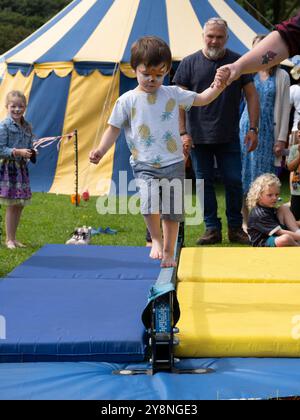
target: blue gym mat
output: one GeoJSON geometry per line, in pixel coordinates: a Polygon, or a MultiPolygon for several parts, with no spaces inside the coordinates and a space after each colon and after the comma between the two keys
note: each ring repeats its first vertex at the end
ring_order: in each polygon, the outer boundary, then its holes
{"type": "Polygon", "coordinates": [[[104,363],[56,363],[0,364],[0,400],[95,400],[217,400],[240,399],[265,399],[294,396],[300,394],[300,359],[231,359],[192,359],[182,360],[177,366],[183,368],[210,368],[215,369],[215,373],[204,375],[159,373],[153,376],[146,375],[124,376],[113,375],[113,370],[146,366],[144,364],[132,365],[104,363]]]}
{"type": "Polygon", "coordinates": [[[105,246],[45,245],[30,258],[11,272],[7,277],[12,278],[83,278],[107,279],[144,280],[151,280],[155,282],[160,272],[160,263],[149,258],[150,249],[145,247],[111,246],[105,246]]]}
{"type": "Polygon", "coordinates": [[[141,314],[145,306],[150,289],[160,271],[159,262],[150,260],[147,248],[48,245],[39,251],[6,278],[0,281],[0,313],[6,320],[6,340],[0,340],[0,362],[77,361],[134,362],[144,360],[145,345],[144,338],[144,327],[141,320],[141,314]]]}
{"type": "Polygon", "coordinates": [[[216,372],[208,375],[159,373],[153,376],[145,375],[125,376],[113,375],[114,370],[148,367],[143,363],[145,350],[144,333],[141,317],[151,287],[155,282],[160,272],[159,262],[149,260],[149,248],[47,245],[4,279],[0,279],[0,321],[6,323],[6,338],[3,340],[3,324],[0,338],[0,400],[60,399],[79,400],[183,400],[264,399],[300,395],[300,359],[246,359],[236,358],[183,360],[175,367],[182,368],[213,368],[216,372]]]}

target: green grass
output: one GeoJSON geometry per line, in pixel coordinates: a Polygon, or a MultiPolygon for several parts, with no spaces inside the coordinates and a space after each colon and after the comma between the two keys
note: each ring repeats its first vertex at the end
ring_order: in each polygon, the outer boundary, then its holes
{"type": "MultiPolygon", "coordinates": [[[[84,225],[95,227],[111,227],[119,232],[115,235],[107,235],[101,234],[92,237],[91,245],[145,246],[145,225],[141,215],[98,215],[96,208],[96,198],[92,197],[88,202],[81,202],[78,208],[71,204],[69,196],[40,193],[34,193],[31,206],[25,207],[21,220],[17,236],[19,240],[27,245],[26,249],[7,250],[3,245],[4,237],[0,249],[0,277],[3,277],[28,258],[41,247],[46,244],[64,244],[70,237],[75,227],[84,225]]],[[[224,192],[222,186],[217,186],[217,192],[219,207],[219,212],[223,225],[223,242],[221,246],[234,246],[227,240],[227,227],[226,222],[224,192]]],[[[199,226],[186,226],[185,233],[185,246],[195,246],[196,239],[204,232],[204,223],[199,226]]],[[[289,200],[288,184],[284,184],[281,194],[285,202],[289,200]]],[[[4,207],[0,210],[2,218],[2,228],[4,233],[4,207]]]]}

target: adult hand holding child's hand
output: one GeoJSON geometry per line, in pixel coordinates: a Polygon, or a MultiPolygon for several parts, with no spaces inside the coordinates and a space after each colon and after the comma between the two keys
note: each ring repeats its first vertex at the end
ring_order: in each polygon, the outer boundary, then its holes
{"type": "Polygon", "coordinates": [[[240,77],[240,71],[237,64],[235,63],[231,63],[233,64],[228,64],[219,68],[217,71],[216,77],[215,79],[216,87],[220,87],[224,84],[226,85],[224,86],[229,86],[232,82],[240,77]]]}
{"type": "Polygon", "coordinates": [[[217,88],[219,89],[223,89],[228,85],[227,81],[229,80],[230,74],[230,70],[226,67],[228,66],[223,66],[218,69],[216,73],[213,85],[217,88]]]}

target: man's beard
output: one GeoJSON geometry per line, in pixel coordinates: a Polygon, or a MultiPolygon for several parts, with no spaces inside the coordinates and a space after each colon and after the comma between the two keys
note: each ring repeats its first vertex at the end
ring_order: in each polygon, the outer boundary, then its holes
{"type": "Polygon", "coordinates": [[[223,57],[226,49],[222,48],[207,47],[205,51],[207,56],[211,59],[213,60],[217,60],[223,57]]]}

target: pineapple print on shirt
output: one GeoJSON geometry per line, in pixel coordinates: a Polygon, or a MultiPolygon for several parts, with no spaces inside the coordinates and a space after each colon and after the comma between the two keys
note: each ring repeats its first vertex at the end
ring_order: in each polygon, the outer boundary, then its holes
{"type": "Polygon", "coordinates": [[[138,160],[138,149],[137,151],[136,147],[133,142],[128,142],[128,146],[132,156],[134,160],[138,160]]]}
{"type": "Polygon", "coordinates": [[[130,114],[131,116],[131,121],[134,120],[134,119],[136,115],[136,109],[137,108],[133,107],[132,106],[130,114]]]}
{"type": "Polygon", "coordinates": [[[163,137],[166,142],[167,150],[171,153],[176,153],[178,149],[177,145],[176,140],[173,135],[170,131],[167,131],[163,137]]]}
{"type": "Polygon", "coordinates": [[[176,103],[175,99],[171,98],[170,98],[166,104],[165,109],[165,110],[162,115],[161,118],[162,121],[165,121],[170,119],[172,115],[172,113],[176,105],[176,103]]]}
{"type": "Polygon", "coordinates": [[[152,160],[151,164],[153,167],[158,169],[161,168],[161,164],[162,158],[159,156],[155,156],[157,157],[153,160],[152,160]]]}
{"type": "Polygon", "coordinates": [[[139,136],[142,140],[144,145],[148,148],[149,147],[154,143],[154,139],[152,135],[151,134],[150,129],[147,125],[143,124],[142,125],[138,127],[138,132],[139,136]]]}
{"type": "Polygon", "coordinates": [[[147,96],[147,100],[150,105],[154,105],[156,103],[157,99],[157,95],[156,93],[154,94],[148,94],[147,96]]]}

